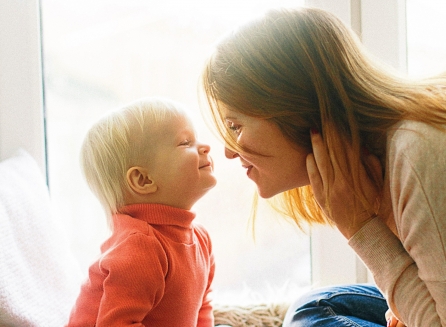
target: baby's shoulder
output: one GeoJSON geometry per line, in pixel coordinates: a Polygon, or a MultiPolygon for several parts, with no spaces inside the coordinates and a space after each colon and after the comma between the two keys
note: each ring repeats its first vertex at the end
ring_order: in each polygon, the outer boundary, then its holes
{"type": "Polygon", "coordinates": [[[193,223],[194,231],[195,235],[199,238],[203,240],[206,244],[210,245],[211,243],[211,239],[209,233],[205,227],[201,224],[197,223],[193,223]]]}

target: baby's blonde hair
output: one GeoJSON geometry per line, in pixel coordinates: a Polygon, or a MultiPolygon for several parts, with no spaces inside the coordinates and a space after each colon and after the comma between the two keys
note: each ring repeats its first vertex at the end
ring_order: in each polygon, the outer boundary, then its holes
{"type": "Polygon", "coordinates": [[[150,132],[158,124],[173,116],[183,115],[184,111],[181,105],[171,100],[153,97],[138,100],[104,117],[92,126],[88,132],[81,148],[80,158],[82,171],[89,186],[101,203],[107,215],[110,227],[112,227],[111,216],[119,211],[119,208],[125,205],[125,192],[128,187],[126,177],[127,170],[132,166],[139,165],[150,155],[148,142],[151,136],[150,132]]]}

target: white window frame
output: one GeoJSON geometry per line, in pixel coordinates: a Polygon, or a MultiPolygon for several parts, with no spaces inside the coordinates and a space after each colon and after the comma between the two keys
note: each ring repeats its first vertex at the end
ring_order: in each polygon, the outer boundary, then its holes
{"type": "MultiPolygon", "coordinates": [[[[19,148],[25,148],[38,162],[43,171],[46,171],[45,139],[44,128],[44,105],[42,70],[40,8],[39,0],[24,0],[22,1],[0,1],[0,160],[9,157],[19,148]]],[[[407,71],[405,10],[406,0],[306,0],[307,5],[321,8],[334,12],[358,33],[366,47],[375,55],[401,71],[407,71]]],[[[312,261],[312,283],[316,286],[320,286],[333,284],[372,281],[364,267],[339,233],[331,228],[319,227],[313,229],[311,241],[312,261]]]]}
{"type": "Polygon", "coordinates": [[[44,121],[41,43],[40,13],[39,0],[10,1],[5,0],[0,2],[0,144],[0,160],[10,157],[18,148],[22,148],[29,152],[37,161],[42,170],[46,172],[44,121]]]}

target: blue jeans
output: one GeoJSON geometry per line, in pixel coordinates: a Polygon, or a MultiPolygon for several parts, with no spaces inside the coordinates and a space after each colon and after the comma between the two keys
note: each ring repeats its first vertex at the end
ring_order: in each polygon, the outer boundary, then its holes
{"type": "Polygon", "coordinates": [[[385,314],[388,309],[386,301],[378,289],[374,286],[367,284],[356,284],[354,285],[349,285],[330,287],[315,290],[306,294],[293,304],[289,308],[283,323],[283,327],[308,327],[312,326],[325,327],[339,327],[343,326],[354,327],[379,327],[386,326],[385,314]]]}

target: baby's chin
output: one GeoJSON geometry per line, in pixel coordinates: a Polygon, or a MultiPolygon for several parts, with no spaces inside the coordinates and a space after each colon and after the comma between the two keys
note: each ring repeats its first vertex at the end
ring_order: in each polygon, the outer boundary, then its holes
{"type": "Polygon", "coordinates": [[[213,181],[214,182],[210,183],[209,189],[210,189],[214,188],[217,184],[217,180],[214,175],[212,175],[213,179],[213,181]]]}
{"type": "Polygon", "coordinates": [[[216,177],[212,174],[208,176],[210,177],[209,178],[203,186],[203,195],[207,193],[207,192],[215,187],[217,183],[217,181],[216,177]]]}

